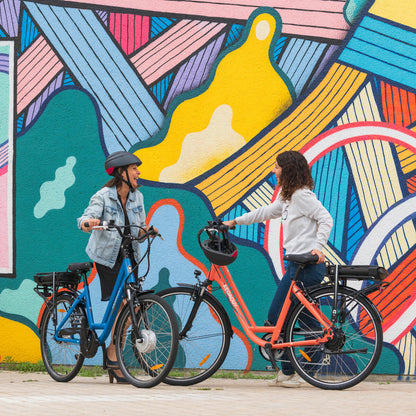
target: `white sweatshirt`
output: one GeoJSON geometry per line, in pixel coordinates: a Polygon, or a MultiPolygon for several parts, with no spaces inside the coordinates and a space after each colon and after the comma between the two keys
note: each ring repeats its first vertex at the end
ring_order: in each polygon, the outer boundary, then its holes
{"type": "Polygon", "coordinates": [[[261,207],[234,219],[238,225],[244,224],[247,225],[281,217],[283,229],[283,246],[286,250],[286,254],[300,254],[309,252],[314,249],[321,251],[327,242],[333,223],[332,217],[317,198],[315,194],[310,190],[303,188],[294,192],[290,201],[282,201],[279,194],[274,202],[269,205],[261,207]]]}

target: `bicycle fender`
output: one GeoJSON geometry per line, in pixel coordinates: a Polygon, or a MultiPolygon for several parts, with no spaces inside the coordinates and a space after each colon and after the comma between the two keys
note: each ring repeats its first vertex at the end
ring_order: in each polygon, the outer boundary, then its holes
{"type": "Polygon", "coordinates": [[[224,316],[226,317],[226,324],[231,334],[231,336],[232,338],[234,334],[229,316],[224,307],[218,300],[217,298],[210,293],[206,291],[203,295],[203,297],[207,297],[209,299],[214,303],[216,303],[216,306],[224,312],[224,316]]]}
{"type": "MultiPolygon", "coordinates": [[[[361,293],[357,290],[347,286],[343,286],[343,289],[346,289],[353,297],[361,299],[365,299],[369,305],[379,318],[381,323],[383,320],[382,316],[380,312],[371,300],[366,296],[361,293]]],[[[326,287],[325,285],[324,285],[319,288],[315,289],[308,293],[312,298],[314,294],[314,293],[326,287]]],[[[330,287],[329,284],[328,287],[330,287]]]]}

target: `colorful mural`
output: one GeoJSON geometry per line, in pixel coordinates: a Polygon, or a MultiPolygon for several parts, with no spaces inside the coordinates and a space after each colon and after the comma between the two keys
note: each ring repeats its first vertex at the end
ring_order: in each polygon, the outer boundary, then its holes
{"type": "MultiPolygon", "coordinates": [[[[107,180],[102,164],[109,153],[124,149],[136,153],[143,162],[141,180],[149,222],[156,225],[165,238],[154,246],[146,288],[157,290],[192,280],[196,267],[206,274],[209,266],[196,241],[196,232],[212,217],[231,218],[270,202],[275,196],[275,180],[271,172],[277,152],[294,149],[306,154],[315,180],[315,192],[334,218],[334,225],[325,254],[332,264],[377,264],[390,270],[388,289],[371,294],[382,315],[385,344],[376,373],[411,376],[416,373],[416,15],[412,0],[397,0],[392,8],[389,0],[271,0],[267,2],[220,0],[216,1],[142,0],[32,1],[0,0],[0,358],[34,362],[41,359],[37,327],[42,301],[33,290],[35,273],[66,269],[68,263],[88,260],[84,250],[88,236],[77,229],[76,222],[91,197],[107,180]]],[[[276,286],[284,271],[279,220],[238,228],[232,237],[239,246],[239,258],[229,268],[256,322],[263,322],[276,286]]],[[[228,305],[235,335],[224,368],[264,370],[267,364],[241,330],[228,305]]],[[[100,316],[106,304],[99,301],[99,282],[93,271],[91,285],[100,316]]],[[[225,298],[217,290],[216,295],[227,305],[225,298]]],[[[99,356],[90,361],[100,363],[99,356]]]]}

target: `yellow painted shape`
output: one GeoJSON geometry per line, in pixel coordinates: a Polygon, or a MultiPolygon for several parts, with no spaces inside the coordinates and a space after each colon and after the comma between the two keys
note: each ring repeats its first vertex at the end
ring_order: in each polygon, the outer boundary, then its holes
{"type": "Polygon", "coordinates": [[[207,128],[201,132],[188,134],[185,138],[182,144],[182,148],[178,162],[162,170],[159,180],[163,182],[175,182],[184,183],[205,172],[232,154],[245,144],[244,137],[232,130],[231,122],[233,113],[231,107],[227,105],[220,105],[214,112],[207,128]],[[217,134],[221,130],[221,135],[217,134]],[[209,154],[209,159],[206,155],[209,154]]]}
{"type": "Polygon", "coordinates": [[[17,362],[28,362],[35,363],[41,360],[40,341],[34,332],[27,326],[15,321],[0,317],[0,362],[3,361],[6,357],[10,357],[17,362]]]}
{"type": "Polygon", "coordinates": [[[397,155],[398,153],[398,158],[401,164],[402,169],[404,174],[408,174],[416,170],[416,154],[414,153],[410,150],[400,145],[396,145],[397,155]]]}
{"type": "Polygon", "coordinates": [[[293,102],[289,89],[270,61],[269,52],[274,34],[278,29],[276,20],[272,15],[265,13],[255,17],[246,41],[238,48],[227,54],[218,65],[213,79],[207,90],[197,96],[180,103],[173,112],[168,131],[163,141],[155,146],[138,150],[136,153],[143,162],[140,168],[142,178],[157,181],[183,183],[214,167],[249,141],[288,107],[293,102]]]}
{"type": "Polygon", "coordinates": [[[271,171],[277,153],[287,150],[299,150],[322,131],[345,107],[366,80],[366,74],[339,64],[334,64],[319,85],[286,118],[244,152],[228,164],[195,186],[205,194],[211,203],[216,215],[220,215],[240,200],[250,187],[259,182],[271,171]]]}
{"type": "Polygon", "coordinates": [[[414,28],[416,28],[416,13],[415,0],[402,0],[398,1],[388,0],[376,0],[372,7],[370,8],[369,12],[373,14],[398,23],[414,28]]]}

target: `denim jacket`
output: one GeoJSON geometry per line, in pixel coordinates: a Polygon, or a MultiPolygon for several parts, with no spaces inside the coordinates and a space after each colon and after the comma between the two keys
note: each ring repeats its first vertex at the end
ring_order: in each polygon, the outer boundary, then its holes
{"type": "MultiPolygon", "coordinates": [[[[78,226],[81,230],[81,224],[92,217],[104,221],[114,220],[116,225],[125,225],[124,212],[122,206],[118,198],[117,192],[115,187],[104,187],[91,197],[89,205],[85,210],[82,216],[77,219],[78,226]]],[[[117,231],[113,230],[93,230],[86,248],[86,252],[91,260],[108,267],[113,267],[116,261],[121,245],[121,238],[117,231]]],[[[126,210],[130,224],[145,227],[145,212],[142,192],[137,191],[129,193],[126,205],[126,210]]],[[[133,249],[136,262],[140,261],[140,250],[138,241],[133,241],[133,249]]],[[[132,234],[137,236],[140,229],[136,227],[131,227],[132,234]]]]}

